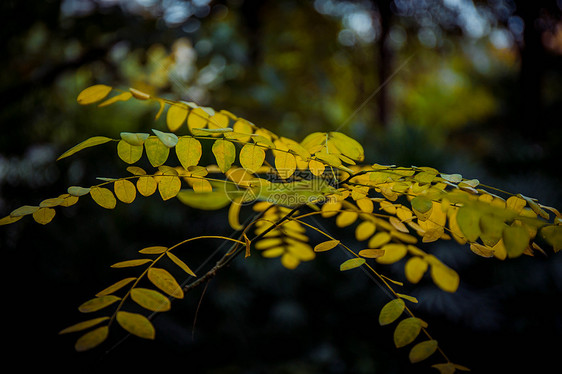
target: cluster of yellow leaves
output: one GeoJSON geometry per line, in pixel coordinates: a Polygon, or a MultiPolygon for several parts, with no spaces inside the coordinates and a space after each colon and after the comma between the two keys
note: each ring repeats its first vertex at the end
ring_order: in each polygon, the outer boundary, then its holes
{"type": "Polygon", "coordinates": [[[255,234],[259,235],[269,230],[260,241],[255,242],[255,248],[261,251],[263,256],[267,258],[271,258],[280,257],[282,265],[289,269],[295,269],[301,262],[313,260],[315,256],[313,249],[308,243],[308,237],[305,233],[305,228],[298,222],[294,220],[288,220],[278,225],[276,223],[292,210],[282,206],[273,205],[269,202],[262,201],[255,204],[252,208],[258,212],[263,212],[263,216],[255,223],[255,234]]]}
{"type": "Polygon", "coordinates": [[[170,310],[171,306],[170,298],[180,299],[184,297],[183,291],[173,275],[168,271],[162,268],[154,266],[159,259],[166,258],[170,260],[191,277],[196,275],[184,262],[171,252],[171,248],[160,246],[152,246],[140,250],[139,253],[149,256],[158,256],[154,259],[148,258],[142,258],[124,261],[113,264],[111,268],[128,268],[149,265],[139,277],[127,277],[112,284],[96,294],[94,298],[82,303],[78,308],[80,312],[88,314],[104,310],[119,301],[118,306],[111,316],[107,315],[86,320],[73,325],[61,330],[60,334],[79,332],[91,329],[78,338],[75,345],[76,351],[84,351],[92,349],[106,340],[108,336],[110,326],[115,320],[126,331],[136,336],[147,339],[155,339],[155,329],[149,319],[144,314],[130,312],[123,310],[125,300],[129,298],[137,305],[151,312],[164,312],[170,310]],[[139,281],[145,276],[156,289],[139,287],[139,281]],[[124,289],[127,285],[131,285],[123,296],[117,296],[118,292],[124,289]],[[104,326],[98,326],[103,322],[104,326]]]}

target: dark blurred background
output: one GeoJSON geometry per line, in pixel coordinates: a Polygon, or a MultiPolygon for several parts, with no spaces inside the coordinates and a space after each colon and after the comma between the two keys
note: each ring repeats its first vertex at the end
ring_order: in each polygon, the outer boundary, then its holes
{"type": "MultiPolygon", "coordinates": [[[[191,101],[230,111],[272,131],[299,140],[312,131],[342,131],[364,144],[367,163],[431,166],[447,173],[456,173],[508,191],[537,198],[544,204],[561,208],[560,173],[562,86],[562,1],[488,0],[301,1],[119,0],[5,0],[0,3],[1,56],[0,65],[0,216],[6,216],[15,208],[64,193],[69,185],[92,186],[97,176],[114,177],[125,173],[113,147],[104,145],[55,163],[59,154],[88,137],[98,134],[117,138],[120,131],[166,130],[163,118],[154,123],[155,105],[132,101],[103,108],[78,106],[75,96],[87,86],[98,83],[124,88],[133,87],[165,97],[191,101]]],[[[58,209],[54,221],[43,227],[29,217],[0,229],[3,281],[2,293],[4,361],[14,361],[19,369],[36,366],[68,372],[99,372],[113,368],[143,371],[149,368],[197,373],[399,373],[424,372],[439,359],[437,354],[422,364],[409,364],[407,348],[394,349],[391,327],[378,327],[378,311],[389,300],[386,293],[360,271],[341,273],[337,269],[345,255],[332,251],[289,272],[276,259],[240,258],[209,283],[194,321],[202,287],[154,319],[158,336],[153,343],[124,337],[117,326],[108,345],[84,354],[72,352],[76,335],[57,336],[59,330],[87,318],[76,307],[113,282],[136,273],[108,268],[113,263],[134,257],[137,250],[150,245],[170,245],[189,237],[210,233],[230,235],[224,212],[200,212],[153,195],[107,212],[87,198],[70,208],[58,209]]],[[[429,324],[431,333],[452,360],[476,372],[548,372],[558,360],[562,321],[559,305],[562,288],[561,255],[501,261],[476,257],[469,249],[448,241],[427,248],[460,273],[462,285],[456,294],[445,294],[425,278],[415,288],[407,284],[399,290],[421,299],[412,309],[429,324]]],[[[176,253],[195,269],[221,244],[216,240],[187,246],[176,253]]],[[[321,225],[342,239],[353,241],[353,230],[338,230],[329,221],[321,225]]],[[[404,280],[403,263],[379,269],[397,280],[404,280]]]]}

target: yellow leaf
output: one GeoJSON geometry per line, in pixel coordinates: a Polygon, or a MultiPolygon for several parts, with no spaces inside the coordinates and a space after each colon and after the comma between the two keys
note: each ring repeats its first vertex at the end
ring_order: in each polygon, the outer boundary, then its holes
{"type": "Polygon", "coordinates": [[[247,121],[243,119],[238,119],[233,125],[233,131],[243,134],[248,134],[247,136],[241,137],[238,139],[243,142],[247,142],[249,141],[251,137],[249,136],[253,133],[253,129],[250,123],[247,121]]]}
{"type": "Polygon", "coordinates": [[[324,163],[321,162],[313,159],[312,158],[309,162],[308,166],[312,174],[316,176],[321,176],[323,173],[325,169],[325,167],[324,163]]]}
{"type": "Polygon", "coordinates": [[[176,152],[178,159],[183,167],[187,170],[191,166],[196,166],[199,162],[202,155],[202,147],[200,142],[196,139],[189,136],[181,137],[176,145],[176,152]]]}
{"type": "Polygon", "coordinates": [[[158,183],[158,189],[162,199],[165,201],[174,197],[178,194],[181,189],[181,181],[178,176],[170,175],[163,175],[158,183]]]}
{"type": "Polygon", "coordinates": [[[106,296],[97,297],[93,299],[87,301],[82,304],[78,307],[79,311],[83,313],[89,313],[97,311],[102,309],[122,299],[118,297],[113,295],[104,295],[106,296]]]}
{"type": "Polygon", "coordinates": [[[96,186],[90,188],[90,194],[93,200],[99,205],[104,208],[109,209],[114,209],[116,205],[116,199],[113,193],[109,189],[101,187],[94,187],[96,186]]]}
{"type": "Polygon", "coordinates": [[[481,232],[479,223],[481,214],[478,210],[468,207],[461,207],[458,211],[456,217],[456,221],[459,228],[462,233],[466,238],[469,242],[473,242],[477,240],[481,232]]]}
{"type": "Polygon", "coordinates": [[[387,325],[392,323],[399,318],[402,314],[405,308],[405,302],[401,299],[394,299],[384,305],[380,312],[379,317],[379,324],[382,326],[387,325]]]}
{"type": "Polygon", "coordinates": [[[59,197],[55,198],[51,198],[43,200],[39,205],[40,208],[48,208],[55,207],[61,205],[66,200],[62,197],[59,197]]]}
{"type": "Polygon", "coordinates": [[[356,203],[360,210],[366,213],[372,213],[374,208],[374,207],[373,203],[371,199],[367,197],[364,198],[356,200],[356,203]]]}
{"type": "Polygon", "coordinates": [[[320,252],[327,251],[337,246],[340,242],[339,240],[330,240],[328,241],[327,241],[320,243],[314,247],[314,251],[316,252],[320,252]]]}
{"type": "Polygon", "coordinates": [[[87,88],[80,92],[77,98],[77,102],[82,105],[86,105],[94,103],[103,99],[112,91],[112,87],[106,85],[98,84],[100,85],[95,85],[87,88]]]}
{"type": "Polygon", "coordinates": [[[133,288],[130,293],[131,299],[141,306],[151,311],[162,312],[167,311],[171,309],[171,303],[169,299],[165,296],[159,292],[155,290],[143,288],[133,288]]]}
{"type": "Polygon", "coordinates": [[[409,354],[409,359],[411,363],[416,363],[424,360],[431,356],[437,349],[438,345],[437,340],[427,340],[429,341],[424,341],[417,344],[412,348],[409,354]]]}
{"type": "Polygon", "coordinates": [[[547,220],[549,219],[549,215],[546,211],[542,209],[538,203],[534,200],[530,198],[520,194],[519,193],[518,197],[523,198],[532,210],[538,215],[547,220]]]}
{"type": "Polygon", "coordinates": [[[157,167],[163,165],[166,161],[169,155],[170,148],[165,145],[161,142],[159,138],[154,136],[151,136],[145,140],[144,144],[147,156],[152,166],[157,167]]]}
{"type": "Polygon", "coordinates": [[[407,261],[405,265],[405,275],[409,282],[414,283],[414,284],[419,282],[427,270],[428,268],[428,264],[425,260],[420,257],[414,256],[407,261]]]}
{"type": "Polygon", "coordinates": [[[154,339],[155,335],[155,330],[151,322],[147,318],[140,314],[127,312],[123,311],[118,311],[116,317],[117,321],[121,327],[130,333],[139,337],[147,339],[154,339]]]}
{"type": "Polygon", "coordinates": [[[254,144],[247,144],[242,147],[240,154],[240,163],[242,167],[252,173],[256,173],[258,169],[262,166],[265,159],[265,151],[261,147],[254,144]]]}
{"type": "Polygon", "coordinates": [[[344,227],[348,226],[354,223],[358,217],[358,213],[353,211],[344,211],[339,214],[336,219],[336,225],[341,228],[344,227]]]}
{"type": "Polygon", "coordinates": [[[187,118],[188,110],[187,105],[183,104],[174,103],[169,107],[166,118],[167,126],[170,131],[175,132],[180,128],[187,118]]]}
{"type": "Polygon", "coordinates": [[[294,155],[290,153],[286,152],[278,152],[275,158],[275,166],[279,175],[282,179],[286,179],[293,175],[296,169],[297,163],[294,155]]]}
{"type": "Polygon", "coordinates": [[[494,256],[494,252],[493,248],[491,248],[485,245],[482,245],[478,243],[470,243],[470,250],[474,253],[480,256],[488,258],[494,256]]]}
{"type": "Polygon", "coordinates": [[[111,264],[111,268],[116,268],[133,267],[142,265],[153,261],[149,259],[136,259],[134,260],[129,260],[116,263],[112,265],[111,264]]]}
{"type": "Polygon", "coordinates": [[[184,204],[197,209],[212,210],[220,209],[228,205],[231,201],[230,197],[222,190],[215,191],[203,193],[197,193],[193,191],[189,190],[181,190],[176,197],[184,204]]]}
{"type": "Polygon", "coordinates": [[[129,90],[133,96],[134,97],[139,100],[146,100],[150,99],[150,95],[147,93],[141,91],[134,88],[129,88],[129,90]]]}
{"type": "Polygon", "coordinates": [[[146,197],[150,196],[151,195],[156,191],[157,187],[157,183],[155,179],[151,176],[142,176],[138,178],[136,185],[138,190],[140,194],[146,197]]]}
{"type": "Polygon", "coordinates": [[[81,322],[68,327],[60,331],[59,334],[63,334],[75,332],[84,330],[96,325],[104,321],[109,319],[110,318],[106,316],[104,317],[100,317],[81,322]]]}
{"type": "Polygon", "coordinates": [[[136,189],[134,184],[128,180],[122,179],[114,182],[114,191],[117,198],[124,203],[129,203],[133,202],[136,197],[136,189]]]}
{"type": "Polygon", "coordinates": [[[220,170],[224,173],[230,168],[232,164],[235,160],[236,154],[236,149],[233,143],[229,141],[221,139],[217,139],[213,144],[212,148],[212,152],[214,155],[218,166],[220,170]]]}
{"type": "Polygon", "coordinates": [[[166,254],[170,259],[184,271],[188,274],[194,277],[196,277],[196,274],[180,259],[175,255],[172,253],[168,251],[166,254]]]}
{"type": "Polygon", "coordinates": [[[188,127],[190,131],[195,128],[204,128],[207,126],[210,115],[206,111],[199,107],[192,109],[189,113],[187,120],[188,127]]]}
{"type": "Polygon", "coordinates": [[[75,350],[79,352],[86,351],[93,348],[97,346],[106,340],[109,331],[108,326],[102,326],[85,334],[79,338],[75,344],[75,350]]]}
{"type": "Polygon", "coordinates": [[[117,148],[117,152],[119,157],[125,162],[129,164],[132,164],[138,161],[142,157],[143,149],[143,145],[132,145],[128,142],[122,139],[118,143],[117,148]]]}
{"type": "Polygon", "coordinates": [[[329,132],[329,136],[339,150],[346,156],[356,161],[364,161],[364,152],[363,148],[359,142],[352,138],[342,133],[336,132],[329,132]]]}
{"type": "Polygon", "coordinates": [[[361,258],[353,258],[343,262],[340,266],[340,271],[344,271],[352,269],[359,267],[365,263],[365,259],[361,258]]]}
{"type": "Polygon", "coordinates": [[[420,319],[414,317],[410,317],[403,320],[398,324],[394,332],[394,342],[396,347],[399,348],[407,345],[414,341],[419,334],[421,330],[422,324],[420,319]]]}
{"type": "MultiPolygon", "coordinates": [[[[413,303],[418,303],[417,297],[416,299],[415,297],[409,295],[398,293],[396,293],[397,296],[405,300],[407,300],[413,303]]],[[[398,284],[401,285],[402,287],[402,284],[398,284]]],[[[394,282],[397,283],[399,282],[394,282]]]]}
{"type": "Polygon", "coordinates": [[[129,92],[124,92],[122,93],[117,95],[104,101],[97,106],[100,107],[104,107],[112,104],[119,101],[127,101],[132,98],[132,94],[129,92]]]}
{"type": "Polygon", "coordinates": [[[516,213],[520,213],[522,209],[526,206],[526,201],[523,199],[517,196],[511,196],[506,200],[506,204],[507,208],[508,208],[516,212],[516,213]]]}
{"type": "Polygon", "coordinates": [[[407,253],[407,246],[403,244],[390,243],[390,244],[383,245],[381,249],[384,250],[384,255],[376,259],[377,262],[381,264],[391,264],[396,262],[402,259],[407,253]]]}
{"type": "Polygon", "coordinates": [[[432,228],[424,232],[422,239],[422,242],[426,243],[433,242],[438,240],[443,236],[444,232],[444,231],[443,227],[439,227],[432,228]]]}
{"type": "Polygon", "coordinates": [[[357,240],[359,241],[363,241],[367,239],[373,235],[376,229],[376,226],[373,222],[369,221],[363,221],[356,227],[355,234],[357,240]]]}
{"type": "Polygon", "coordinates": [[[369,240],[368,245],[371,248],[379,248],[386,244],[390,241],[392,237],[391,236],[388,232],[380,232],[376,234],[369,240]]]}
{"type": "Polygon", "coordinates": [[[376,258],[380,257],[385,254],[384,250],[380,249],[364,249],[366,250],[361,250],[358,254],[363,257],[370,258],[376,258]]]}
{"type": "Polygon", "coordinates": [[[334,199],[330,199],[322,206],[321,210],[321,214],[323,218],[326,218],[331,217],[339,213],[339,211],[342,207],[342,203],[334,199]]]}
{"type": "Polygon", "coordinates": [[[100,136],[96,136],[88,139],[82,142],[71,148],[58,157],[57,161],[70,156],[86,148],[92,147],[106,143],[112,140],[111,138],[100,136]]]}
{"type": "Polygon", "coordinates": [[[146,254],[160,254],[165,252],[168,248],[163,246],[150,246],[152,247],[147,247],[140,250],[139,249],[139,253],[146,254]]]}
{"type": "Polygon", "coordinates": [[[101,291],[94,296],[99,297],[109,295],[120,289],[136,279],[136,278],[133,277],[129,277],[121,280],[115,283],[101,291]]]}
{"type": "Polygon", "coordinates": [[[456,291],[459,285],[460,278],[456,271],[448,267],[440,262],[432,262],[431,267],[431,276],[435,284],[444,291],[452,293],[456,291]]]}
{"type": "Polygon", "coordinates": [[[407,233],[409,232],[407,228],[404,223],[402,223],[398,218],[391,216],[393,217],[389,217],[389,222],[394,228],[400,232],[407,233]]]}
{"type": "Polygon", "coordinates": [[[184,295],[181,288],[175,279],[167,270],[161,268],[157,268],[151,267],[148,271],[147,275],[150,281],[156,286],[169,295],[175,298],[181,299],[184,295]]]}
{"type": "Polygon", "coordinates": [[[0,219],[0,226],[3,225],[5,225],[13,223],[21,219],[24,216],[11,217],[13,216],[7,216],[0,219]]]}
{"type": "Polygon", "coordinates": [[[52,208],[47,208],[43,207],[35,211],[32,215],[34,219],[36,222],[44,225],[50,222],[54,217],[56,213],[56,211],[52,208]]]}

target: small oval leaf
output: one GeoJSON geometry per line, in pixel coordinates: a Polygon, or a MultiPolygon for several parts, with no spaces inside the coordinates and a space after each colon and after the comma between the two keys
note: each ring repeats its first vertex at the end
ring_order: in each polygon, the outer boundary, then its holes
{"type": "Polygon", "coordinates": [[[417,344],[412,348],[409,354],[409,359],[411,363],[416,363],[424,360],[431,356],[437,349],[438,345],[437,340],[427,340],[429,341],[424,341],[417,344]]]}
{"type": "Polygon", "coordinates": [[[399,318],[402,314],[405,308],[405,302],[401,299],[394,299],[384,305],[381,310],[379,316],[379,323],[381,326],[386,325],[392,323],[399,318]]]}
{"type": "Polygon", "coordinates": [[[344,271],[353,269],[359,267],[365,263],[367,261],[363,258],[353,258],[343,262],[340,266],[340,271],[344,271]]]}
{"type": "Polygon", "coordinates": [[[149,269],[147,275],[150,281],[157,287],[172,297],[180,299],[184,296],[181,288],[173,276],[169,272],[164,269],[160,268],[153,268],[155,267],[149,269]]]}
{"type": "Polygon", "coordinates": [[[123,311],[118,311],[116,317],[117,321],[121,327],[130,333],[136,336],[147,339],[154,339],[155,335],[155,330],[151,322],[144,316],[140,314],[136,313],[132,313],[123,311]]]}
{"type": "Polygon", "coordinates": [[[78,307],[79,311],[83,313],[88,313],[97,311],[106,307],[122,299],[118,297],[113,295],[104,295],[106,296],[97,297],[93,299],[87,301],[82,304],[78,307]]]}
{"type": "Polygon", "coordinates": [[[169,299],[161,293],[155,290],[143,288],[133,288],[130,294],[133,301],[134,301],[141,306],[151,311],[162,312],[167,311],[171,309],[171,303],[169,299]]]}
{"type": "Polygon", "coordinates": [[[339,245],[340,241],[338,240],[330,240],[328,241],[327,241],[320,243],[314,247],[314,251],[316,252],[320,252],[327,251],[339,245]]]}
{"type": "Polygon", "coordinates": [[[108,326],[102,326],[85,334],[79,338],[75,344],[75,350],[79,352],[86,351],[93,348],[97,346],[107,339],[107,335],[108,337],[109,330],[108,326]]]}

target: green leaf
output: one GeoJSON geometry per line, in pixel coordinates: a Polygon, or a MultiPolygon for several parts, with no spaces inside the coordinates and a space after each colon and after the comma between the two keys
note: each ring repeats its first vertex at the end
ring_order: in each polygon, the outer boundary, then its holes
{"type": "Polygon", "coordinates": [[[18,208],[14,210],[10,213],[10,217],[20,217],[31,214],[35,213],[40,207],[38,206],[31,206],[25,205],[23,206],[18,208]]]}
{"type": "Polygon", "coordinates": [[[196,277],[196,274],[180,259],[177,256],[170,252],[167,252],[166,255],[178,266],[184,271],[188,274],[194,277],[196,277]]]}
{"type": "Polygon", "coordinates": [[[553,247],[554,252],[558,252],[562,247],[562,226],[551,225],[543,227],[540,231],[540,235],[544,238],[547,243],[553,247]]]}
{"type": "Polygon", "coordinates": [[[471,207],[463,206],[458,211],[456,216],[457,224],[463,234],[469,242],[473,242],[477,240],[481,233],[480,226],[479,222],[480,222],[481,213],[477,210],[471,207]]]}
{"type": "Polygon", "coordinates": [[[58,157],[57,161],[70,156],[84,149],[106,143],[112,140],[111,138],[100,136],[96,136],[88,139],[71,148],[58,157]]]}
{"type": "Polygon", "coordinates": [[[402,314],[405,308],[405,302],[401,299],[394,299],[384,305],[380,312],[379,317],[379,324],[382,326],[387,325],[392,323],[399,318],[402,314]]]}
{"type": "Polygon", "coordinates": [[[87,301],[82,304],[78,307],[79,311],[83,313],[88,313],[97,311],[106,307],[122,299],[118,297],[113,295],[104,295],[106,296],[97,297],[93,299],[87,301]]]}
{"type": "Polygon", "coordinates": [[[118,290],[122,288],[136,279],[137,278],[131,277],[120,280],[110,286],[99,292],[94,296],[99,297],[111,294],[118,290]]]}
{"type": "Polygon", "coordinates": [[[224,173],[230,168],[232,164],[235,160],[236,154],[236,149],[233,143],[229,141],[222,139],[217,139],[213,144],[212,148],[212,152],[216,159],[219,169],[224,173]]]}
{"type": "Polygon", "coordinates": [[[338,240],[330,240],[318,244],[314,247],[314,251],[316,252],[320,252],[327,251],[335,247],[340,244],[340,241],[338,240]]]}
{"type": "Polygon", "coordinates": [[[109,319],[110,318],[106,316],[104,317],[100,317],[81,322],[68,327],[60,331],[59,334],[65,334],[84,330],[94,326],[104,321],[109,319]]]}
{"type": "Polygon", "coordinates": [[[528,232],[524,227],[520,226],[506,226],[503,231],[502,237],[505,248],[507,252],[508,257],[513,258],[520,256],[529,244],[530,236],[528,232]]]}
{"type": "Polygon", "coordinates": [[[353,258],[343,262],[340,266],[340,271],[345,271],[353,269],[359,267],[365,263],[367,261],[363,258],[353,258]]]}
{"type": "Polygon", "coordinates": [[[167,311],[171,309],[171,304],[170,300],[166,296],[159,292],[155,290],[143,288],[133,288],[130,293],[131,299],[141,306],[151,311],[159,312],[163,312],[167,311]]]}
{"type": "Polygon", "coordinates": [[[200,141],[192,137],[188,136],[183,136],[185,137],[180,137],[176,146],[176,152],[178,159],[183,167],[187,170],[191,166],[196,166],[201,158],[202,154],[202,147],[200,141]]]}
{"type": "Polygon", "coordinates": [[[144,144],[144,142],[150,135],[146,133],[139,133],[121,132],[120,134],[121,140],[122,140],[128,143],[133,146],[140,146],[144,144]]]}
{"type": "Polygon", "coordinates": [[[423,221],[428,219],[430,215],[433,207],[433,202],[425,196],[418,195],[412,199],[411,204],[413,210],[416,215],[419,219],[423,221]]]}
{"type": "Polygon", "coordinates": [[[80,92],[77,98],[77,102],[82,105],[86,105],[94,103],[103,99],[112,91],[112,87],[106,85],[98,84],[100,85],[95,85],[87,88],[80,92]]]}
{"type": "Polygon", "coordinates": [[[72,186],[68,188],[67,191],[70,195],[77,197],[83,196],[91,192],[91,188],[87,188],[76,186],[72,186]]]}
{"type": "Polygon", "coordinates": [[[545,219],[549,220],[549,215],[546,211],[542,209],[538,203],[534,200],[530,198],[520,194],[516,196],[524,199],[532,210],[538,215],[545,219]]]}
{"type": "Polygon", "coordinates": [[[431,356],[437,349],[439,343],[435,340],[427,340],[429,341],[424,341],[417,344],[412,348],[409,354],[409,359],[411,363],[416,363],[424,360],[431,356]]]}
{"type": "Polygon", "coordinates": [[[184,297],[183,291],[173,276],[167,271],[165,269],[152,267],[148,271],[147,275],[150,281],[157,287],[172,297],[180,299],[184,297]]]}
{"type": "Polygon", "coordinates": [[[86,351],[93,348],[97,346],[107,339],[107,335],[108,337],[109,330],[108,326],[102,326],[85,334],[79,338],[75,344],[75,350],[79,352],[86,351]]]}
{"type": "Polygon", "coordinates": [[[414,317],[410,317],[401,321],[397,326],[394,332],[394,343],[397,348],[403,347],[409,344],[415,340],[419,334],[421,330],[422,324],[420,319],[414,317]]]}
{"type": "Polygon", "coordinates": [[[154,339],[155,335],[155,330],[151,322],[144,316],[140,314],[127,312],[123,311],[118,311],[116,317],[117,321],[121,327],[130,333],[136,336],[147,339],[154,339]]]}
{"type": "Polygon", "coordinates": [[[171,148],[175,146],[179,140],[179,139],[175,134],[162,132],[158,130],[152,129],[153,132],[158,138],[166,147],[171,148]]]}
{"type": "Polygon", "coordinates": [[[147,156],[152,166],[157,167],[163,165],[166,161],[169,155],[170,149],[165,144],[161,142],[159,138],[151,136],[152,137],[147,138],[144,144],[147,156]]]}

